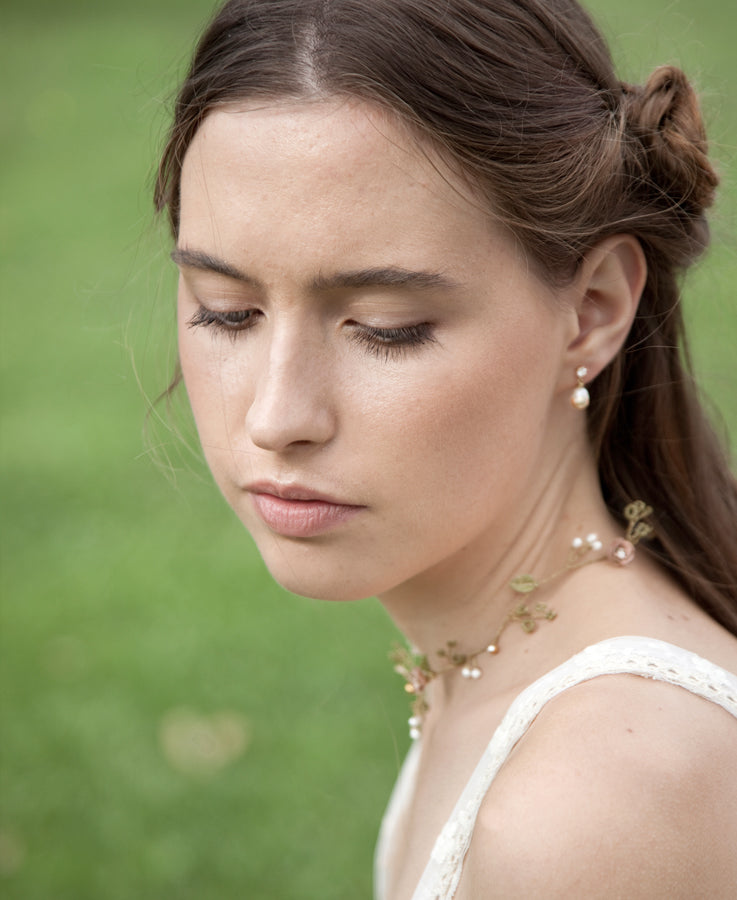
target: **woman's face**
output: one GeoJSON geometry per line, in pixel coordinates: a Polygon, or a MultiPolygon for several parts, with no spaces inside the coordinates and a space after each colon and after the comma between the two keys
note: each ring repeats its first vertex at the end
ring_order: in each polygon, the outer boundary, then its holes
{"type": "Polygon", "coordinates": [[[184,378],[207,461],[223,494],[250,532],[275,579],[299,594],[337,599],[384,593],[397,586],[429,579],[486,553],[500,540],[510,516],[550,478],[568,440],[574,419],[561,386],[561,355],[572,338],[574,317],[529,269],[516,243],[477,206],[459,180],[378,110],[357,103],[328,101],[232,107],[211,113],[197,133],[184,161],[181,185],[181,225],[175,257],[181,271],[178,300],[179,345],[184,378]]]}

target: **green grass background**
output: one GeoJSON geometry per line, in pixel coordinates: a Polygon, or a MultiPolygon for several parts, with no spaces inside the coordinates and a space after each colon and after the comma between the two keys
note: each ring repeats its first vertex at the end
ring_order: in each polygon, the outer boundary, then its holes
{"type": "MultiPolygon", "coordinates": [[[[146,398],[165,386],[173,360],[172,324],[174,281],[165,231],[153,225],[149,197],[152,169],[166,120],[166,101],[211,4],[194,0],[25,2],[4,3],[0,25],[0,245],[2,300],[2,544],[0,893],[9,900],[72,900],[369,898],[372,847],[383,806],[407,743],[403,694],[385,658],[394,630],[377,603],[327,604],[292,597],[271,583],[248,538],[217,494],[197,457],[162,426],[152,431],[159,458],[171,462],[168,477],[155,465],[142,434],[146,398]],[[172,764],[161,741],[162,726],[182,707],[200,718],[178,738],[195,762],[172,764]],[[224,713],[237,718],[247,745],[216,764],[224,739],[206,730],[224,713]]],[[[598,0],[593,4],[613,43],[623,76],[639,80],[661,61],[681,63],[701,87],[725,188],[714,220],[715,248],[686,286],[698,372],[733,433],[737,433],[734,345],[737,334],[735,249],[737,112],[732,0],[598,0]]]]}

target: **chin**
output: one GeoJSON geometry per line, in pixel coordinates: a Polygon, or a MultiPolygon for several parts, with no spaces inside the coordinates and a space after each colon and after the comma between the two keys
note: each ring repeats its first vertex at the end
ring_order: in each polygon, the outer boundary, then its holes
{"type": "Polygon", "coordinates": [[[374,595],[369,591],[352,591],[344,580],[330,579],[326,577],[313,577],[305,576],[301,577],[299,573],[292,571],[288,573],[277,571],[267,565],[270,574],[279,585],[291,593],[305,598],[335,602],[350,602],[364,599],[374,595]]]}
{"type": "Polygon", "coordinates": [[[373,579],[365,579],[354,565],[349,572],[345,566],[326,559],[316,546],[307,546],[299,548],[302,552],[295,553],[282,546],[260,546],[257,541],[257,547],[272,578],[281,586],[289,592],[306,598],[337,602],[346,602],[364,599],[375,595],[377,586],[373,579]]]}

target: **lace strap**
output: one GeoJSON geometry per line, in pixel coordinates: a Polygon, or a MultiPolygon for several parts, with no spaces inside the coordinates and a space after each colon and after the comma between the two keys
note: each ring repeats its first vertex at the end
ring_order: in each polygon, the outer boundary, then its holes
{"type": "Polygon", "coordinates": [[[515,699],[492,738],[434,846],[427,866],[413,895],[413,900],[451,900],[458,885],[480,806],[495,776],[513,748],[524,735],[545,704],[562,692],[587,680],[606,674],[634,674],[673,684],[716,703],[737,718],[737,677],[693,653],[658,640],[641,637],[617,637],[592,645],[533,683],[515,699]]]}

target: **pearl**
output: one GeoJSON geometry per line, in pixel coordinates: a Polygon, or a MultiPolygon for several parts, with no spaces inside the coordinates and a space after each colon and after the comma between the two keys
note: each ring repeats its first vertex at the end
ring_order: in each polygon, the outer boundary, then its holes
{"type": "Polygon", "coordinates": [[[586,541],[589,546],[593,546],[596,541],[597,541],[598,537],[599,536],[595,533],[591,533],[586,537],[586,541]]]}
{"type": "Polygon", "coordinates": [[[625,549],[620,547],[616,550],[614,555],[619,559],[623,559],[626,557],[626,553],[625,549]]]}
{"type": "Polygon", "coordinates": [[[576,377],[581,380],[585,379],[588,373],[588,370],[586,366],[579,366],[576,370],[576,377]]]}
{"type": "Polygon", "coordinates": [[[602,549],[603,545],[601,541],[599,540],[595,540],[597,541],[594,541],[592,545],[591,544],[593,550],[598,551],[602,549]]]}
{"type": "Polygon", "coordinates": [[[580,549],[583,545],[583,540],[579,537],[575,537],[572,541],[572,547],[575,549],[580,549]]]}
{"type": "Polygon", "coordinates": [[[466,666],[462,668],[461,673],[462,677],[466,678],[470,678],[471,676],[471,669],[467,666],[466,666]]]}
{"type": "Polygon", "coordinates": [[[497,645],[493,644],[491,644],[487,646],[486,651],[490,654],[494,654],[498,653],[498,649],[497,645]]]}
{"type": "Polygon", "coordinates": [[[417,716],[413,716],[409,718],[408,723],[411,728],[418,728],[421,724],[421,718],[417,716]]]}
{"type": "Polygon", "coordinates": [[[585,386],[578,386],[573,391],[571,395],[571,402],[575,409],[584,410],[589,406],[590,400],[590,396],[588,391],[585,386]]]}
{"type": "Polygon", "coordinates": [[[475,667],[470,670],[470,675],[472,679],[478,679],[482,676],[482,671],[477,667],[475,667]]]}
{"type": "Polygon", "coordinates": [[[412,727],[409,732],[410,737],[412,740],[416,740],[420,738],[421,732],[419,728],[412,727]]]}

